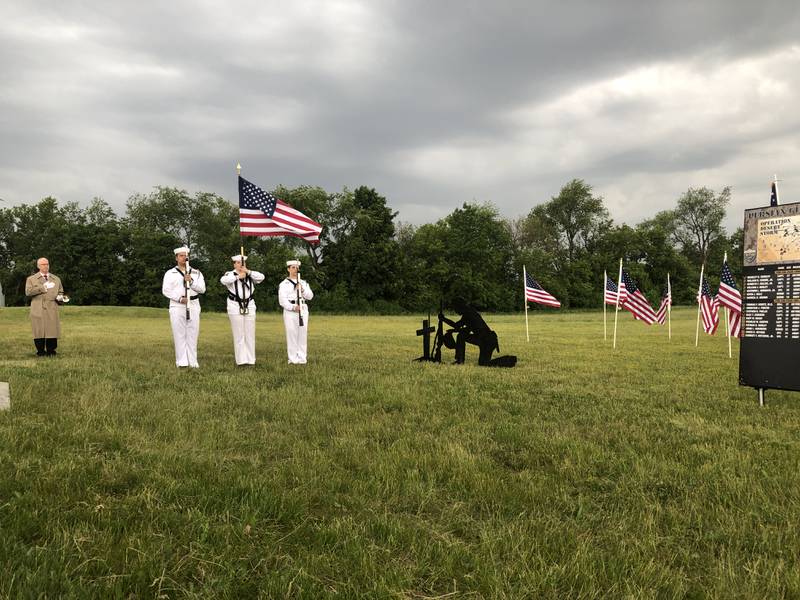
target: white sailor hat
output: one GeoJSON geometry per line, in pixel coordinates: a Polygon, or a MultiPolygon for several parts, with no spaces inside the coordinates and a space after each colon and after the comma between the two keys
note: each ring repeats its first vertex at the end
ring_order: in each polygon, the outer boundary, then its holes
{"type": "Polygon", "coordinates": [[[286,267],[295,266],[299,268],[301,264],[300,260],[288,260],[286,263],[286,267]]]}
{"type": "Polygon", "coordinates": [[[238,254],[231,257],[231,261],[237,262],[235,261],[243,262],[247,260],[247,256],[245,255],[238,254]]]}
{"type": "Polygon", "coordinates": [[[183,253],[189,254],[190,253],[190,249],[186,246],[182,246],[174,249],[174,254],[177,255],[183,253]]]}

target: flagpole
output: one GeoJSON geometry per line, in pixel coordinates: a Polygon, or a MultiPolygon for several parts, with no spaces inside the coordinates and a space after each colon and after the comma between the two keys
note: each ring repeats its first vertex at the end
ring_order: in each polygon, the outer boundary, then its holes
{"type": "Polygon", "coordinates": [[[617,327],[619,304],[620,290],[622,274],[622,268],[623,260],[624,259],[620,258],[618,281],[616,301],[615,308],[615,321],[614,325],[613,346],[614,350],[616,347],[617,331],[617,327]]]}
{"type": "MultiPolygon", "coordinates": [[[[241,231],[241,216],[240,219],[240,227],[239,225],[240,233],[240,252],[243,258],[244,256],[243,237],[241,231]]],[[[241,166],[237,161],[236,169],[237,175],[237,180],[239,176],[240,178],[241,172],[241,166]]],[[[244,264],[244,257],[243,259],[243,266],[244,264]]]]}
{"type": "Polygon", "coordinates": [[[697,347],[699,343],[699,328],[701,305],[702,283],[703,279],[704,269],[704,262],[701,267],[701,271],[698,290],[697,298],[698,310],[697,314],[696,331],[696,341],[695,346],[697,347]]]}
{"type": "Polygon", "coordinates": [[[523,264],[523,296],[525,311],[526,333],[526,337],[528,343],[529,341],[529,333],[528,314],[527,291],[527,283],[526,268],[523,264]]]}
{"type": "Polygon", "coordinates": [[[667,308],[668,328],[669,340],[671,340],[671,305],[672,301],[671,290],[671,286],[669,272],[667,275],[667,287],[669,302],[667,308]]]}
{"type": "Polygon", "coordinates": [[[603,304],[604,326],[604,341],[607,341],[607,327],[606,306],[606,302],[605,300],[606,294],[607,276],[607,272],[608,271],[604,270],[603,289],[603,304]]]}

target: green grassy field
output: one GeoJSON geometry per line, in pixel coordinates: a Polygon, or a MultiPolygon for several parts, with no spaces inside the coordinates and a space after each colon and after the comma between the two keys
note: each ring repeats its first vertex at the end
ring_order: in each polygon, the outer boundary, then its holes
{"type": "Polygon", "coordinates": [[[198,370],[176,370],[166,309],[68,307],[62,314],[63,333],[57,358],[35,359],[25,309],[0,309],[0,381],[10,381],[13,408],[0,414],[0,597],[186,598],[319,597],[419,598],[800,597],[800,395],[770,391],[766,408],[759,408],[755,391],[737,386],[737,342],[730,360],[724,336],[703,337],[694,348],[695,310],[674,310],[672,342],[662,327],[646,327],[621,312],[618,349],[603,340],[602,312],[532,314],[530,342],[525,341],[524,316],[486,316],[499,335],[502,353],[520,357],[516,369],[477,368],[477,351],[468,349],[466,366],[411,363],[420,353],[418,318],[311,316],[310,363],[303,367],[286,365],[282,323],[277,313],[259,315],[256,368],[236,369],[226,314],[202,315],[198,370]]]}

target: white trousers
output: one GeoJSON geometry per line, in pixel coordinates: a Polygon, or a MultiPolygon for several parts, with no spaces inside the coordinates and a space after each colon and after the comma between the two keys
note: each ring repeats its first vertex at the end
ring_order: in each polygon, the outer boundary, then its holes
{"type": "Polygon", "coordinates": [[[299,326],[298,312],[284,310],[283,317],[286,335],[288,360],[289,364],[305,364],[307,361],[307,333],[309,321],[309,313],[307,307],[303,304],[303,327],[299,326]]]}
{"type": "Polygon", "coordinates": [[[199,367],[197,360],[197,344],[199,333],[199,327],[201,307],[199,301],[195,300],[189,303],[190,319],[186,320],[186,311],[185,306],[170,306],[169,311],[175,349],[176,367],[199,367]]]}
{"type": "Polygon", "coordinates": [[[235,361],[237,365],[247,364],[251,365],[255,364],[255,338],[256,316],[256,307],[254,302],[250,302],[248,314],[244,315],[240,314],[238,303],[228,300],[227,311],[231,325],[235,357],[235,361]]]}

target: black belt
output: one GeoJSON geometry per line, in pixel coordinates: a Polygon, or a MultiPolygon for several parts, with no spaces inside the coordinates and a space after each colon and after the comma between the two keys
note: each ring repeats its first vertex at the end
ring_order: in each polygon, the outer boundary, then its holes
{"type": "Polygon", "coordinates": [[[191,296],[190,295],[189,300],[193,300],[199,298],[199,295],[193,295],[195,296],[191,296]]]}

